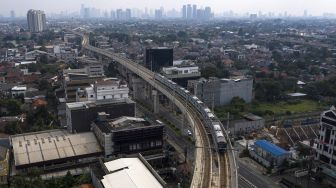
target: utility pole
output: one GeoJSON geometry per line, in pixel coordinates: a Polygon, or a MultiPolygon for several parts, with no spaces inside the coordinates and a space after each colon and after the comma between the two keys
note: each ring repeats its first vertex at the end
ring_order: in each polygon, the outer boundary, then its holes
{"type": "Polygon", "coordinates": [[[227,131],[229,131],[229,127],[230,119],[230,113],[228,111],[227,116],[227,131]]]}
{"type": "Polygon", "coordinates": [[[212,92],[212,111],[214,114],[214,92],[212,92]]]}

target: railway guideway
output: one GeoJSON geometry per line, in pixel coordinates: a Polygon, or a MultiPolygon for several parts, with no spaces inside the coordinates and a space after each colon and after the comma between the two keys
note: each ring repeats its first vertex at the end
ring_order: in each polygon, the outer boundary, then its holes
{"type": "Polygon", "coordinates": [[[199,188],[197,187],[203,188],[204,183],[210,185],[210,183],[205,181],[210,181],[211,169],[210,167],[206,167],[204,160],[206,160],[205,153],[206,147],[209,147],[204,145],[206,138],[202,137],[200,131],[202,125],[201,125],[195,121],[197,114],[194,113],[188,110],[184,103],[182,99],[175,95],[171,93],[153,79],[155,74],[144,67],[136,64],[130,60],[114,54],[105,50],[101,49],[88,45],[88,41],[89,41],[88,37],[82,34],[74,32],[74,33],[82,36],[83,40],[82,47],[87,50],[94,52],[112,59],[125,67],[129,70],[137,75],[143,79],[149,84],[166,96],[169,100],[173,101],[176,106],[181,110],[181,112],[185,113],[188,121],[192,127],[195,131],[194,136],[195,134],[195,142],[196,146],[204,146],[204,148],[198,147],[195,150],[195,161],[193,177],[191,184],[191,188],[199,188]],[[210,172],[205,172],[205,169],[210,169],[210,172]]]}

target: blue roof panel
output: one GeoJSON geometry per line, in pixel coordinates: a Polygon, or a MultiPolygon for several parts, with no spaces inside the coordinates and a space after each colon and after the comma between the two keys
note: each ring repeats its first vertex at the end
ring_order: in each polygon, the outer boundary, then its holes
{"type": "Polygon", "coordinates": [[[276,156],[280,156],[288,153],[289,152],[265,140],[257,140],[255,143],[256,146],[258,146],[263,149],[267,151],[273,155],[276,156]]]}

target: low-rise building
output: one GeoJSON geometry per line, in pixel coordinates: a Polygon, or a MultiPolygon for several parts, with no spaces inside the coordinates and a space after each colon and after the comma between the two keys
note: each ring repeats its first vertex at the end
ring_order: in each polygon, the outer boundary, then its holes
{"type": "Polygon", "coordinates": [[[336,159],[333,159],[333,156],[336,155],[336,145],[335,147],[336,139],[336,111],[334,107],[329,110],[322,113],[321,116],[319,135],[318,139],[319,141],[317,148],[317,156],[316,154],[317,159],[323,162],[332,165],[336,170],[336,159]]]}
{"type": "Polygon", "coordinates": [[[187,87],[188,81],[188,80],[192,80],[200,78],[201,74],[200,70],[199,72],[199,67],[195,65],[195,63],[188,61],[182,60],[180,61],[175,61],[173,62],[173,66],[167,67],[163,67],[162,70],[162,74],[168,78],[168,79],[172,79],[175,82],[184,87],[187,87]]]}
{"type": "Polygon", "coordinates": [[[164,128],[163,124],[152,124],[142,118],[128,117],[126,116],[115,119],[106,119],[107,114],[103,113],[99,113],[99,118],[91,124],[93,131],[96,135],[101,145],[104,149],[106,157],[113,155],[121,154],[148,153],[152,154],[155,153],[162,153],[163,142],[164,128]]]}
{"type": "Polygon", "coordinates": [[[94,166],[91,171],[91,176],[94,187],[99,188],[113,188],[117,187],[138,188],[161,188],[166,187],[166,183],[148,163],[140,154],[137,157],[123,158],[116,159],[108,162],[98,164],[94,166]]]}
{"type": "Polygon", "coordinates": [[[54,53],[56,57],[63,60],[68,61],[74,60],[76,57],[77,59],[78,53],[77,49],[73,49],[69,47],[63,46],[54,46],[54,53]]]}
{"type": "Polygon", "coordinates": [[[46,171],[52,171],[58,169],[64,169],[64,168],[77,166],[81,164],[88,164],[96,161],[96,157],[102,155],[102,150],[95,136],[92,132],[88,132],[77,134],[70,134],[64,130],[50,130],[46,131],[36,132],[14,135],[10,136],[10,142],[13,152],[13,162],[14,168],[13,175],[22,172],[26,172],[29,168],[38,167],[46,171]]]}
{"type": "MultiPolygon", "coordinates": [[[[128,98],[129,89],[126,83],[116,78],[107,78],[97,81],[89,87],[85,88],[84,90],[84,94],[85,100],[92,101],[110,99],[117,99],[128,98]]],[[[79,101],[81,100],[76,100],[79,101]]]]}
{"type": "Polygon", "coordinates": [[[272,167],[277,168],[283,165],[284,161],[290,158],[291,156],[290,152],[287,151],[274,144],[269,142],[265,140],[257,140],[252,147],[250,151],[250,155],[256,160],[262,164],[266,167],[272,167]]]}
{"type": "Polygon", "coordinates": [[[207,79],[202,78],[198,80],[192,80],[188,81],[188,90],[199,98],[209,106],[213,105],[217,106],[229,104],[234,97],[241,97],[244,101],[248,103],[252,101],[253,79],[245,77],[238,77],[227,79],[220,79],[215,77],[211,77],[207,79]]]}
{"type": "Polygon", "coordinates": [[[24,97],[26,93],[27,89],[27,87],[25,86],[15,86],[11,89],[11,93],[13,98],[16,97],[22,96],[24,97]]]}
{"type": "Polygon", "coordinates": [[[264,126],[265,120],[261,117],[257,116],[253,114],[245,114],[242,119],[231,121],[230,126],[230,133],[233,135],[237,136],[247,134],[264,128],[264,126]]]}
{"type": "Polygon", "coordinates": [[[98,80],[105,78],[104,74],[103,65],[98,63],[94,63],[87,65],[83,68],[77,69],[64,69],[61,76],[63,89],[64,89],[65,95],[67,102],[76,102],[76,95],[78,90],[83,90],[88,87],[90,87],[92,83],[93,84],[98,80]]]}
{"type": "Polygon", "coordinates": [[[98,112],[106,112],[110,118],[117,118],[123,116],[128,116],[135,117],[135,102],[128,98],[122,98],[120,99],[109,99],[93,101],[87,101],[70,103],[66,103],[66,125],[68,130],[73,133],[76,132],[83,132],[90,131],[90,126],[92,121],[94,121],[97,117],[98,112]]]}
{"type": "Polygon", "coordinates": [[[316,159],[320,161],[324,165],[320,165],[320,170],[325,176],[327,181],[334,183],[336,182],[336,177],[335,173],[336,167],[336,116],[336,108],[332,107],[330,110],[326,111],[321,114],[320,126],[318,139],[318,143],[316,151],[316,159]]]}

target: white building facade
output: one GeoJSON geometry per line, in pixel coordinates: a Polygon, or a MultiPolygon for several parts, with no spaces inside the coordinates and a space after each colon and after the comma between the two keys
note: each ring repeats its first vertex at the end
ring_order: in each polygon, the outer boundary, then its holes
{"type": "Polygon", "coordinates": [[[89,101],[103,100],[110,99],[117,99],[128,98],[129,89],[127,85],[121,81],[116,78],[107,78],[101,81],[98,81],[93,85],[91,87],[85,88],[86,98],[89,101]]]}
{"type": "Polygon", "coordinates": [[[319,135],[318,139],[319,143],[318,142],[317,149],[316,158],[322,162],[328,164],[332,169],[336,170],[336,111],[335,107],[333,107],[328,111],[326,111],[322,113],[321,117],[319,135]]]}

